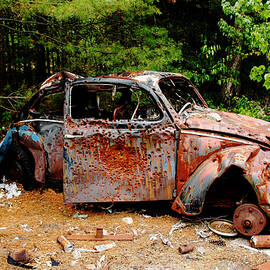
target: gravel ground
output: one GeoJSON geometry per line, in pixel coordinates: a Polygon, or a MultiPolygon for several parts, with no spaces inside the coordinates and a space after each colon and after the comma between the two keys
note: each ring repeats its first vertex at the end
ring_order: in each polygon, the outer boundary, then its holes
{"type": "Polygon", "coordinates": [[[204,217],[189,219],[177,215],[170,210],[167,203],[154,203],[120,204],[107,209],[92,205],[83,205],[63,204],[63,193],[55,193],[52,189],[27,192],[18,186],[17,194],[11,198],[7,198],[5,191],[0,189],[0,269],[22,269],[22,268],[8,264],[7,259],[8,252],[26,249],[30,254],[31,259],[29,264],[37,269],[109,269],[186,269],[205,269],[209,270],[228,269],[249,269],[270,259],[270,250],[255,251],[245,247],[250,247],[249,239],[239,236],[232,238],[222,238],[209,231],[206,224],[208,219],[204,217]],[[65,253],[57,241],[58,236],[64,234],[95,234],[96,227],[101,227],[109,234],[133,234],[133,241],[115,241],[115,246],[108,250],[95,253],[78,249],[82,248],[92,250],[95,245],[107,244],[112,242],[74,241],[74,251],[70,253],[65,253]],[[178,247],[184,244],[191,244],[195,247],[192,252],[185,254],[179,254],[178,247]],[[52,266],[52,259],[61,263],[57,266],[52,266]],[[171,231],[175,224],[179,225],[177,230],[171,231]],[[203,232],[206,238],[202,238],[198,232],[203,232]],[[83,219],[79,219],[80,215],[88,215],[83,219]]]}

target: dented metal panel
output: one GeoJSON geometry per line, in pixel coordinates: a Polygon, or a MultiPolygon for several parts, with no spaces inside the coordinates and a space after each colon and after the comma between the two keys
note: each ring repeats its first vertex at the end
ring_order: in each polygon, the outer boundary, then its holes
{"type": "Polygon", "coordinates": [[[117,128],[118,123],[107,123],[103,121],[90,122],[84,121],[78,124],[69,119],[67,128],[69,133],[77,133],[79,129],[82,135],[70,135],[66,134],[65,138],[64,153],[65,164],[64,171],[64,197],[66,202],[94,202],[127,201],[167,200],[172,199],[173,191],[175,187],[176,141],[174,135],[175,127],[166,121],[159,123],[126,124],[126,128],[117,128]]]}
{"type": "Polygon", "coordinates": [[[47,158],[47,170],[50,175],[52,179],[63,180],[63,145],[64,141],[63,134],[63,121],[55,121],[45,121],[39,122],[39,134],[43,141],[44,150],[46,154],[47,158]]]}
{"type": "Polygon", "coordinates": [[[187,110],[185,116],[184,114],[181,120],[189,129],[204,130],[214,131],[216,133],[220,133],[227,134],[232,136],[237,136],[243,138],[247,138],[256,142],[264,143],[266,145],[270,146],[270,128],[269,122],[243,115],[233,113],[217,111],[212,109],[206,108],[196,109],[196,107],[192,110],[187,110]]]}
{"type": "Polygon", "coordinates": [[[199,165],[199,166],[190,176],[182,187],[181,191],[174,202],[173,209],[180,213],[191,215],[196,215],[201,213],[205,200],[206,194],[210,187],[217,178],[223,175],[226,170],[233,166],[241,168],[243,172],[244,177],[254,190],[257,196],[259,204],[269,217],[270,216],[269,199],[269,174],[263,173],[269,169],[269,152],[261,150],[257,145],[248,145],[242,146],[229,147],[223,150],[218,151],[199,165]],[[263,166],[265,169],[261,170],[263,166]]]}
{"type": "Polygon", "coordinates": [[[187,180],[190,176],[198,167],[204,160],[209,158],[215,153],[222,149],[235,146],[242,145],[244,141],[238,140],[232,140],[231,138],[227,137],[216,136],[210,133],[206,132],[186,131],[182,131],[181,138],[177,152],[178,159],[177,164],[177,194],[181,191],[187,180]]]}

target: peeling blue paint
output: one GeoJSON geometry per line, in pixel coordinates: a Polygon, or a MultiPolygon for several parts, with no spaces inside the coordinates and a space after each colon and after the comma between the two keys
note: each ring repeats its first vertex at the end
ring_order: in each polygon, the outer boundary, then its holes
{"type": "Polygon", "coordinates": [[[31,131],[31,129],[26,125],[24,125],[20,127],[19,130],[19,136],[21,137],[25,134],[27,136],[31,137],[34,142],[39,142],[41,145],[42,143],[40,139],[35,132],[31,131]]]}
{"type": "Polygon", "coordinates": [[[73,158],[71,157],[69,157],[67,149],[64,146],[63,152],[63,156],[65,161],[67,165],[67,172],[68,178],[71,183],[72,180],[72,174],[71,167],[74,167],[73,160],[73,158]]]}
{"type": "Polygon", "coordinates": [[[9,148],[12,143],[12,133],[13,129],[10,128],[7,133],[5,137],[1,143],[0,144],[0,163],[2,162],[9,148]]]}

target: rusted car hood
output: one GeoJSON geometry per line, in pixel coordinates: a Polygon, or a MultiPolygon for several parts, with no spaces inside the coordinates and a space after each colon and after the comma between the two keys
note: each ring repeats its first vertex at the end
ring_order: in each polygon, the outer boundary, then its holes
{"type": "Polygon", "coordinates": [[[192,109],[191,109],[184,112],[181,117],[181,120],[188,129],[198,129],[203,130],[212,131],[216,133],[225,133],[230,135],[247,139],[254,141],[260,142],[269,146],[270,146],[270,123],[266,121],[243,115],[232,113],[219,111],[208,108],[197,107],[192,109]]]}

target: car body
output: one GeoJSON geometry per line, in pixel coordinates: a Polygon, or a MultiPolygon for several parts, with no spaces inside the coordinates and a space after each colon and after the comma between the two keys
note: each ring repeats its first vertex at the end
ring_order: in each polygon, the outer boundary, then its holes
{"type": "Polygon", "coordinates": [[[172,209],[181,214],[196,215],[201,213],[208,195],[213,195],[215,203],[231,204],[232,208],[238,203],[246,200],[249,192],[254,193],[256,202],[267,216],[270,216],[270,123],[265,121],[241,115],[210,109],[200,94],[186,77],[178,73],[146,71],[138,71],[91,78],[86,78],[67,72],[60,72],[52,76],[43,83],[40,89],[23,109],[17,122],[12,125],[7,135],[0,145],[0,162],[8,159],[9,150],[12,144],[20,145],[31,160],[34,180],[44,184],[47,178],[63,181],[64,198],[65,202],[79,203],[92,202],[143,201],[169,200],[173,202],[172,209]]]}

